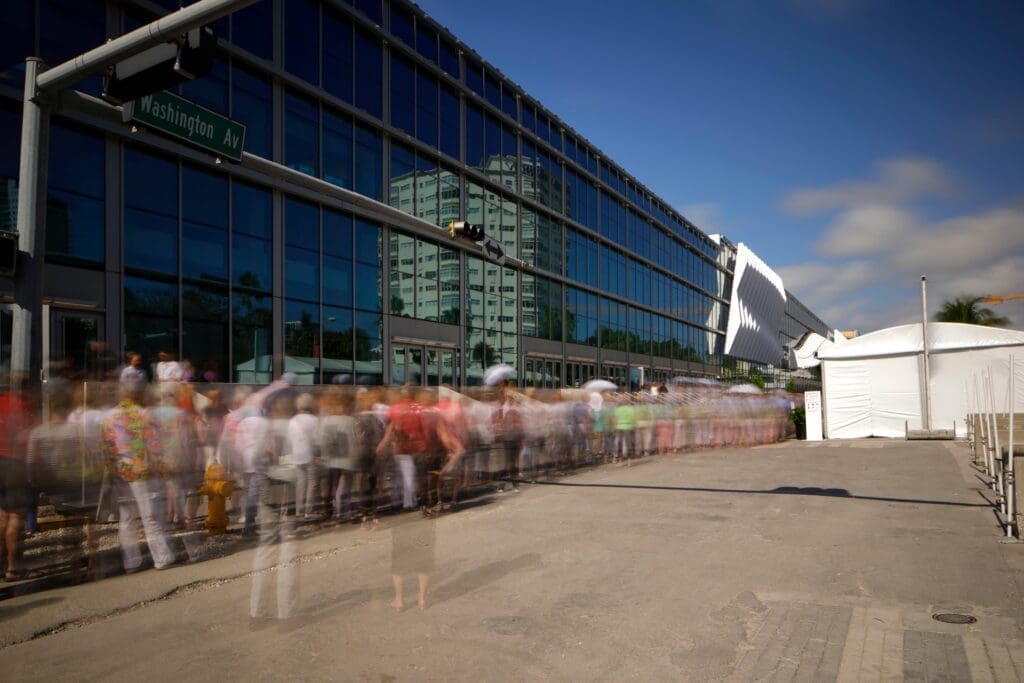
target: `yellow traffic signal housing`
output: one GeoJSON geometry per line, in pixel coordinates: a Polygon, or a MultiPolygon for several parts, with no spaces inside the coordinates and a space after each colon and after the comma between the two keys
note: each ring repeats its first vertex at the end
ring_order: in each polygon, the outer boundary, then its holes
{"type": "Polygon", "coordinates": [[[484,230],[482,226],[477,225],[464,221],[452,221],[449,225],[449,233],[454,238],[458,237],[475,242],[480,242],[485,236],[484,230]]]}

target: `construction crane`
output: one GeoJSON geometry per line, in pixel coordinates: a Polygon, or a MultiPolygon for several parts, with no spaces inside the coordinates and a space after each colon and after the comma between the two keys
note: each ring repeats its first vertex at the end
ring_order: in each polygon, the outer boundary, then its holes
{"type": "Polygon", "coordinates": [[[1020,299],[1024,299],[1024,292],[1000,296],[995,295],[982,298],[981,302],[989,304],[1001,304],[1007,301],[1011,301],[1020,299]]]}

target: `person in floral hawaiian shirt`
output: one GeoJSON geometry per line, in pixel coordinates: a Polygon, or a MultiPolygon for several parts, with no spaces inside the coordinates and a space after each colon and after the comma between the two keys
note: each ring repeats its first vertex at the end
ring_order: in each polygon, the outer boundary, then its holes
{"type": "Polygon", "coordinates": [[[132,572],[138,570],[142,563],[137,532],[140,517],[155,569],[161,569],[174,563],[175,557],[168,543],[162,521],[166,490],[163,484],[162,460],[157,427],[153,419],[140,403],[145,390],[145,384],[137,381],[128,381],[121,384],[121,401],[109,413],[103,428],[103,445],[107,461],[112,471],[120,507],[119,522],[119,538],[124,558],[125,571],[132,572]]]}

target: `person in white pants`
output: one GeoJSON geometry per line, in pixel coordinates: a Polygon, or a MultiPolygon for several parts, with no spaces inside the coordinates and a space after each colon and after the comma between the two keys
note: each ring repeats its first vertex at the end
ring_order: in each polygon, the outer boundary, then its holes
{"type": "Polygon", "coordinates": [[[319,421],[315,413],[317,400],[310,394],[301,394],[296,401],[297,414],[290,419],[287,432],[291,461],[296,467],[296,517],[313,517],[313,510],[319,489],[318,482],[318,468],[316,460],[320,444],[320,428],[319,421]]]}
{"type": "Polygon", "coordinates": [[[137,531],[140,517],[155,568],[161,569],[174,563],[175,557],[165,535],[162,521],[164,512],[164,488],[159,469],[160,447],[157,428],[152,418],[139,402],[146,386],[136,381],[122,382],[121,392],[122,400],[108,415],[103,428],[103,447],[117,486],[120,504],[119,535],[126,571],[133,572],[141,567],[142,557],[138,545],[137,531]]]}

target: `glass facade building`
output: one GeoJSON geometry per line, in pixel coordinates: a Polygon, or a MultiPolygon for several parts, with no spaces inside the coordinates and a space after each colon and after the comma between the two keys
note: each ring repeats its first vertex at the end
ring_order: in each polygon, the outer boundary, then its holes
{"type": "MultiPolygon", "coordinates": [[[[690,374],[719,375],[731,284],[728,260],[716,243],[419,9],[400,0],[263,0],[214,24],[220,43],[212,73],[176,89],[181,96],[247,125],[245,151],[340,189],[329,193],[246,164],[219,164],[208,154],[82,109],[56,110],[51,119],[45,265],[49,356],[85,369],[92,341],[104,342],[116,355],[138,350],[150,362],[160,350],[177,354],[226,381],[265,381],[288,370],[307,382],[404,382],[472,384],[496,361],[514,365],[524,386],[571,386],[601,375],[623,383],[690,374]],[[445,228],[452,219],[481,224],[511,258],[503,266],[487,259],[477,245],[450,239],[445,228]]],[[[21,94],[25,55],[38,55],[51,66],[179,7],[178,0],[9,0],[0,12],[6,39],[0,53],[0,229],[15,229],[21,94]]],[[[802,327],[828,333],[822,323],[796,300],[779,339],[798,337],[802,327]]],[[[103,84],[93,76],[74,88],[97,96],[103,84]]]]}

